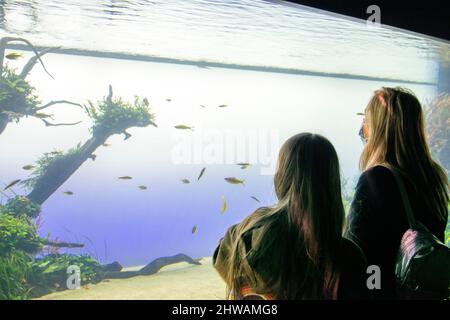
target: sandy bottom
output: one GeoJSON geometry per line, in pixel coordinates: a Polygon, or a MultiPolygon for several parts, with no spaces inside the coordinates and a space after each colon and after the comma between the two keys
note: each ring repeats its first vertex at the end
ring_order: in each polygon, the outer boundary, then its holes
{"type": "MultiPolygon", "coordinates": [[[[173,300],[182,299],[190,300],[203,299],[212,300],[225,299],[226,286],[212,265],[212,260],[210,256],[209,258],[200,259],[201,265],[191,265],[184,262],[171,265],[164,267],[156,274],[148,276],[139,276],[126,279],[109,279],[97,284],[90,284],[79,289],[62,291],[50,294],[39,298],[41,300],[106,300],[110,299],[115,300],[148,300],[157,299],[166,300],[175,299],[173,300]]],[[[126,270],[133,270],[140,269],[140,267],[123,269],[126,270]]]]}

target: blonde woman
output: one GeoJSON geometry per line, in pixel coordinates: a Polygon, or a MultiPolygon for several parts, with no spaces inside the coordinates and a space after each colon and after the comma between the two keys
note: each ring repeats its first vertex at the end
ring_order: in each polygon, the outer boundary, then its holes
{"type": "Polygon", "coordinates": [[[397,169],[402,175],[416,220],[420,222],[440,240],[444,243],[444,234],[448,217],[448,178],[444,169],[432,159],[426,140],[423,115],[420,103],[411,91],[401,88],[382,88],[374,93],[365,111],[365,117],[360,133],[366,143],[360,159],[360,167],[363,172],[359,179],[350,212],[346,235],[361,247],[367,258],[369,265],[377,265],[381,272],[381,287],[374,291],[374,297],[381,299],[395,299],[395,262],[402,235],[409,227],[406,213],[403,207],[401,197],[392,173],[382,165],[389,165],[397,169]]]}
{"type": "Polygon", "coordinates": [[[284,143],[280,151],[274,182],[278,203],[273,207],[261,207],[240,223],[229,228],[213,255],[214,266],[227,284],[229,297],[236,299],[346,299],[369,298],[366,286],[366,265],[362,254],[352,242],[342,238],[344,219],[344,210],[341,195],[340,175],[338,157],[332,144],[325,138],[317,134],[303,133],[292,137],[284,143]]]}

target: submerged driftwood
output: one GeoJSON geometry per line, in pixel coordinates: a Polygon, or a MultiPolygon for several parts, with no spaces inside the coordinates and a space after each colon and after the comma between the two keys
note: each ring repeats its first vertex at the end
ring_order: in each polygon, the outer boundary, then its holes
{"type": "MultiPolygon", "coordinates": [[[[113,135],[126,133],[126,129],[133,127],[145,127],[153,123],[152,116],[149,112],[144,119],[133,119],[133,114],[129,114],[130,110],[121,100],[113,101],[113,95],[112,86],[109,86],[109,93],[104,102],[106,105],[104,112],[121,110],[124,116],[121,117],[122,122],[110,124],[96,124],[91,128],[92,134],[91,138],[78,148],[76,153],[59,161],[57,168],[53,167],[52,170],[48,170],[36,179],[36,181],[31,192],[26,196],[29,200],[41,205],[78,170],[83,163],[89,159],[92,159],[94,151],[106,142],[109,137],[113,135]],[[122,103],[125,107],[116,107],[122,103]]],[[[117,119],[107,119],[113,121],[117,121],[117,119]]]]}
{"type": "Polygon", "coordinates": [[[135,271],[105,271],[103,278],[106,279],[125,279],[137,276],[142,276],[151,275],[156,273],[165,266],[181,262],[185,262],[196,265],[202,265],[199,261],[192,258],[184,254],[178,254],[173,256],[167,257],[161,257],[154,260],[139,270],[135,271]]]}
{"type": "Polygon", "coordinates": [[[78,124],[81,122],[67,123],[51,123],[43,117],[51,118],[51,114],[43,114],[41,111],[51,106],[59,104],[67,104],[82,107],[80,104],[64,100],[52,101],[39,107],[40,103],[31,91],[35,90],[25,80],[38,61],[46,72],[52,79],[53,77],[47,70],[41,58],[43,56],[52,50],[51,48],[44,49],[40,52],[27,40],[23,38],[11,37],[2,37],[0,41],[0,85],[4,98],[0,105],[0,133],[1,135],[11,121],[17,121],[22,117],[35,117],[44,122],[46,126],[69,126],[78,124]],[[7,67],[4,63],[6,46],[11,42],[24,42],[33,51],[34,56],[30,58],[21,71],[18,75],[12,70],[8,71],[7,67]],[[13,76],[12,83],[15,89],[9,88],[8,77],[13,76]],[[15,86],[19,83],[26,84],[28,89],[18,88],[15,86]]]}
{"type": "Polygon", "coordinates": [[[59,248],[83,248],[84,246],[84,244],[78,243],[64,242],[48,240],[46,240],[42,243],[45,245],[50,247],[59,248]]]}
{"type": "Polygon", "coordinates": [[[83,163],[90,158],[95,150],[104,143],[108,137],[106,135],[101,137],[92,137],[82,145],[78,154],[74,157],[67,159],[67,163],[56,172],[50,172],[44,176],[40,177],[33,189],[27,196],[27,198],[35,203],[42,205],[55,191],[67,181],[72,174],[76,172],[83,163]]]}

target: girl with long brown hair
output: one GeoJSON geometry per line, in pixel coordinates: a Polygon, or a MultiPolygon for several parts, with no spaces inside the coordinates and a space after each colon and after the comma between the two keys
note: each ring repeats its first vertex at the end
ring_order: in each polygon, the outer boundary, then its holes
{"type": "Polygon", "coordinates": [[[279,202],[273,207],[264,207],[257,210],[240,223],[229,228],[216,250],[213,257],[214,265],[227,284],[229,298],[242,299],[250,296],[279,299],[314,299],[367,298],[365,283],[365,262],[361,253],[353,243],[342,238],[344,219],[344,209],[341,196],[340,172],[338,159],[335,149],[327,139],[317,134],[303,133],[292,137],[284,143],[280,151],[277,170],[274,178],[275,190],[279,202]]]}
{"type": "Polygon", "coordinates": [[[360,245],[371,265],[377,265],[381,272],[381,287],[373,293],[376,299],[396,299],[395,263],[402,235],[409,228],[407,217],[396,182],[391,172],[385,166],[393,167],[400,173],[407,189],[407,193],[416,218],[420,222],[441,241],[444,242],[444,234],[448,217],[448,178],[443,168],[432,159],[425,134],[424,119],[421,104],[412,92],[403,88],[383,88],[375,92],[365,111],[365,117],[361,132],[366,143],[360,159],[360,168],[363,172],[359,179],[349,215],[349,221],[346,235],[360,245]]]}

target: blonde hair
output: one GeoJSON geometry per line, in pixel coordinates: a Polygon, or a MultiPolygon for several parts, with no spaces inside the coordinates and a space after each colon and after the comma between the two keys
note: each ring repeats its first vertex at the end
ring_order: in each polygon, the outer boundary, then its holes
{"type": "Polygon", "coordinates": [[[448,192],[448,179],[444,169],[432,159],[426,138],[424,119],[421,104],[412,91],[401,87],[393,88],[384,87],[375,92],[366,109],[366,121],[369,127],[369,138],[360,158],[360,169],[364,171],[379,164],[389,164],[400,170],[405,178],[409,179],[423,197],[427,205],[437,216],[441,220],[447,220],[447,207],[449,199],[448,192]]]}

